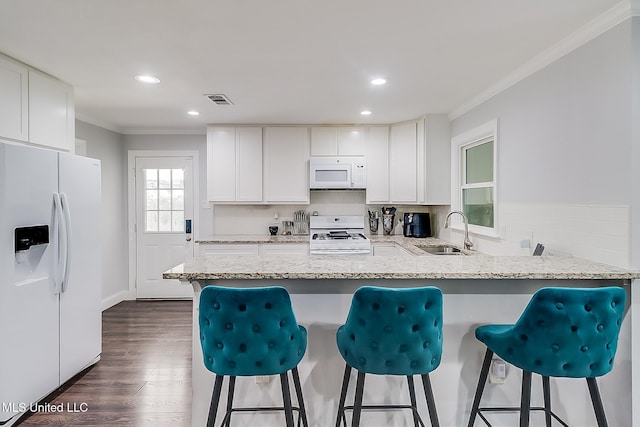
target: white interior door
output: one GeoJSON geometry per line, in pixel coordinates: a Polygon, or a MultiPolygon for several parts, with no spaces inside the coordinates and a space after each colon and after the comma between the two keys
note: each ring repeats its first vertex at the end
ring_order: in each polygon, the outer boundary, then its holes
{"type": "Polygon", "coordinates": [[[137,249],[136,270],[136,298],[191,298],[193,294],[192,288],[183,284],[176,280],[167,280],[162,278],[163,272],[193,257],[194,247],[191,233],[187,233],[187,224],[193,219],[193,161],[191,157],[136,157],[135,165],[136,181],[136,245],[137,249]]]}

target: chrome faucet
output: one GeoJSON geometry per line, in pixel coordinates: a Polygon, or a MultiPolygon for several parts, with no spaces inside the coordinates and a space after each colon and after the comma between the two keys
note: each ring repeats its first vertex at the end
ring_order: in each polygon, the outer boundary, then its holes
{"type": "Polygon", "coordinates": [[[445,229],[448,228],[449,217],[454,214],[456,214],[456,213],[461,215],[464,221],[465,230],[464,239],[464,248],[467,250],[472,250],[474,244],[470,241],[468,231],[468,222],[467,218],[463,212],[459,211],[455,210],[457,211],[451,211],[447,216],[445,222],[445,229]]]}

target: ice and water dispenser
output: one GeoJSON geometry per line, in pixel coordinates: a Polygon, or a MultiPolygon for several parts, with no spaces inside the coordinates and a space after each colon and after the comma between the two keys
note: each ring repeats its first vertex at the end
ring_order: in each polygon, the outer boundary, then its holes
{"type": "MultiPolygon", "coordinates": [[[[27,261],[32,247],[40,247],[40,245],[44,245],[49,243],[49,225],[36,225],[34,226],[15,228],[15,250],[16,260],[18,264],[22,264],[27,261]]],[[[37,256],[39,254],[32,254],[37,256]]]]}

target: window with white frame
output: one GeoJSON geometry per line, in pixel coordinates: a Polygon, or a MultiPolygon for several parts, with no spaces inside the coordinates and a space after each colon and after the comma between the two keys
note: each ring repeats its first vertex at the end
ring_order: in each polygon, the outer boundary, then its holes
{"type": "Polygon", "coordinates": [[[466,132],[454,138],[452,146],[454,152],[452,156],[454,175],[452,194],[452,209],[463,211],[468,221],[470,230],[475,233],[493,236],[497,236],[497,217],[496,200],[497,184],[496,180],[497,138],[497,121],[495,120],[466,132]]]}

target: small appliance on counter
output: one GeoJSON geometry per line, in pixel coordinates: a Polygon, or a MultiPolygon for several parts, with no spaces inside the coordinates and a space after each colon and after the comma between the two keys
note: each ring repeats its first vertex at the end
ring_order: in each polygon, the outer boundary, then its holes
{"type": "Polygon", "coordinates": [[[403,226],[403,235],[406,237],[415,237],[420,238],[431,237],[431,230],[430,213],[404,213],[403,226]]]}

